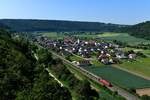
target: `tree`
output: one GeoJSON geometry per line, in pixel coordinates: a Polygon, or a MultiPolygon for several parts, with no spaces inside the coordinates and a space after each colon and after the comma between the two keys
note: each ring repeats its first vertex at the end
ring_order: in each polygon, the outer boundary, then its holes
{"type": "Polygon", "coordinates": [[[146,95],[143,95],[141,98],[141,100],[150,100],[150,96],[146,95]]]}
{"type": "Polygon", "coordinates": [[[84,80],[85,81],[81,81],[77,86],[76,92],[77,91],[79,95],[80,100],[81,99],[82,100],[94,100],[94,98],[98,99],[100,97],[98,96],[100,95],[91,93],[94,91],[96,94],[97,92],[91,89],[90,84],[88,81],[84,80]]]}

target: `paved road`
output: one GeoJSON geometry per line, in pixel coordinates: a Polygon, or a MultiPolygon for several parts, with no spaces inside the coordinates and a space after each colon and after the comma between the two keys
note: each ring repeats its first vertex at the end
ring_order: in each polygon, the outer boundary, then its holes
{"type": "MultiPolygon", "coordinates": [[[[69,64],[72,66],[75,66],[71,68],[73,68],[79,71],[84,75],[93,80],[100,84],[101,84],[98,80],[93,77],[97,77],[102,78],[98,76],[93,74],[93,73],[90,72],[84,69],[83,68],[76,65],[67,60],[61,56],[60,56],[52,51],[51,52],[54,56],[59,58],[63,60],[64,63],[69,64]]],[[[124,97],[128,100],[138,100],[140,99],[136,96],[121,88],[113,84],[113,87],[106,87],[113,91],[117,91],[119,95],[123,96],[124,97]]]]}

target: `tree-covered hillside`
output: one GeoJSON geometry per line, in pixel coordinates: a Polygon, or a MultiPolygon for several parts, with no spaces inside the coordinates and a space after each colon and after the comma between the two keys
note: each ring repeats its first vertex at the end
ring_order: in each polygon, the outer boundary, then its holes
{"type": "Polygon", "coordinates": [[[51,77],[49,75],[47,71],[45,71],[42,63],[40,63],[35,59],[34,54],[36,51],[36,46],[32,45],[28,42],[22,38],[23,39],[17,38],[18,37],[12,39],[9,32],[8,32],[4,30],[0,30],[0,100],[71,100],[72,98],[70,93],[67,88],[62,87],[51,77]]]}
{"type": "Polygon", "coordinates": [[[149,39],[150,41],[150,21],[145,22],[141,23],[128,27],[122,29],[123,32],[127,32],[133,36],[141,38],[149,39]]]}
{"type": "Polygon", "coordinates": [[[19,19],[2,19],[1,21],[0,19],[0,23],[2,23],[4,25],[8,26],[13,31],[103,31],[101,32],[106,31],[115,31],[119,28],[117,27],[123,27],[123,25],[112,24],[108,24],[96,22],[85,22],[73,21],[69,21],[53,20],[35,20],[19,19]]]}

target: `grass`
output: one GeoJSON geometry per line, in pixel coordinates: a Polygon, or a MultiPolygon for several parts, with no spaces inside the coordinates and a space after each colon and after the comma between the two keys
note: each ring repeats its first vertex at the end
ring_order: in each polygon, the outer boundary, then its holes
{"type": "Polygon", "coordinates": [[[137,38],[132,36],[127,33],[116,33],[110,32],[106,32],[102,34],[92,35],[90,34],[86,34],[74,35],[77,36],[80,38],[87,39],[92,39],[99,38],[106,41],[118,40],[119,41],[124,42],[131,45],[132,42],[132,45],[138,45],[136,44],[146,43],[144,44],[150,43],[150,41],[148,40],[143,39],[141,38],[137,38]]]}
{"type": "Polygon", "coordinates": [[[71,56],[70,57],[71,61],[80,61],[85,60],[83,58],[77,55],[73,55],[71,56]]]}
{"type": "Polygon", "coordinates": [[[97,35],[85,34],[82,34],[78,35],[73,35],[76,36],[82,39],[93,39],[97,38],[97,35]]]}
{"type": "Polygon", "coordinates": [[[100,61],[96,60],[92,60],[91,63],[95,66],[99,67],[103,65],[100,61]]]}
{"type": "Polygon", "coordinates": [[[150,50],[138,49],[136,48],[126,47],[121,49],[124,51],[128,51],[132,50],[136,52],[138,52],[138,51],[143,53],[146,54],[150,54],[150,50]]]}
{"type": "Polygon", "coordinates": [[[90,67],[92,66],[87,67],[89,66],[86,67],[84,68],[96,74],[97,75],[102,77],[110,82],[119,86],[126,89],[135,88],[143,88],[150,87],[150,81],[146,80],[142,78],[129,73],[113,67],[109,66],[105,67],[107,66],[103,67],[96,67],[94,66],[90,67]]]}
{"type": "Polygon", "coordinates": [[[51,39],[62,39],[66,36],[65,35],[60,33],[54,32],[47,32],[43,33],[39,33],[42,34],[44,36],[46,36],[50,38],[51,39]]]}
{"type": "Polygon", "coordinates": [[[121,64],[118,65],[119,67],[124,68],[128,70],[142,75],[146,77],[150,77],[150,58],[137,58],[137,60],[135,61],[130,62],[126,61],[125,61],[121,64]]]}

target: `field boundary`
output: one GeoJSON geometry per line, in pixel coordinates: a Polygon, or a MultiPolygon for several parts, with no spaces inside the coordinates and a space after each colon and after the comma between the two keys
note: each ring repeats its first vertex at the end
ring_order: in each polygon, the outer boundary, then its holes
{"type": "Polygon", "coordinates": [[[140,95],[140,96],[145,95],[146,95],[150,96],[150,88],[145,88],[143,89],[136,89],[136,93],[140,95]]]}
{"type": "Polygon", "coordinates": [[[145,79],[148,80],[150,80],[150,77],[147,77],[138,73],[131,71],[127,69],[123,68],[118,65],[114,64],[116,65],[113,65],[111,66],[121,70],[125,71],[132,74],[145,79]]]}

